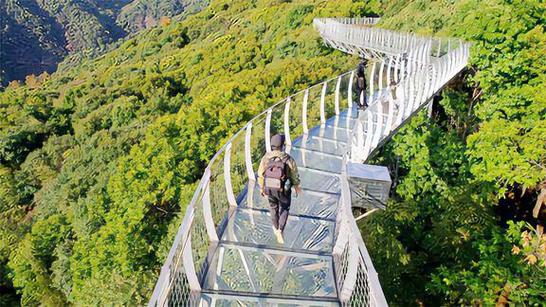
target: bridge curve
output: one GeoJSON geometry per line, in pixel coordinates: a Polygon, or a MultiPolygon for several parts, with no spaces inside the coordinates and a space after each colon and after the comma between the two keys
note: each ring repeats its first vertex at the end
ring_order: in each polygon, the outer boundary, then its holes
{"type": "Polygon", "coordinates": [[[387,306],[377,275],[353,215],[347,172],[347,162],[363,163],[413,115],[431,102],[432,97],[452,78],[466,66],[470,44],[461,42],[443,51],[441,42],[435,50],[433,40],[374,28],[377,19],[345,19],[317,19],[313,22],[326,43],[345,52],[357,54],[370,59],[368,94],[370,105],[364,112],[356,109],[353,87],[356,72],[350,71],[287,97],[252,119],[225,144],[210,161],[188,207],[154,290],[149,306],[230,306],[234,304],[258,306],[387,306]],[[271,149],[269,138],[275,132],[284,133],[287,138],[286,150],[296,159],[302,180],[303,194],[297,198],[293,196],[290,215],[285,231],[285,244],[278,244],[270,226],[267,200],[261,197],[256,182],[256,170],[262,155],[271,149]]]}

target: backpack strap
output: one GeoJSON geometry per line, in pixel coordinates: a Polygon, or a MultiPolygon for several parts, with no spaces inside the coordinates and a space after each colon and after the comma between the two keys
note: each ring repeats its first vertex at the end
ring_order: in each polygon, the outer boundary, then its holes
{"type": "Polygon", "coordinates": [[[286,175],[285,181],[289,180],[290,178],[289,171],[290,173],[290,165],[289,167],[288,162],[290,159],[291,158],[290,155],[286,154],[285,158],[280,160],[283,162],[285,169],[285,177],[286,175]]]}

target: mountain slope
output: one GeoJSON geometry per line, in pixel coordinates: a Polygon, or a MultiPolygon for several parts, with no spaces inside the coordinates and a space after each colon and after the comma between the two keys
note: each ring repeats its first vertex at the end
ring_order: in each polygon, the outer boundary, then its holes
{"type": "Polygon", "coordinates": [[[17,2],[7,1],[3,1],[0,13],[0,84],[7,84],[7,81],[14,79],[22,79],[27,75],[34,73],[40,73],[44,71],[53,71],[57,63],[63,58],[66,53],[65,46],[66,42],[61,25],[45,11],[35,3],[29,3],[26,7],[17,2]],[[27,57],[21,56],[25,54],[34,55],[27,57]]]}
{"type": "Polygon", "coordinates": [[[2,2],[1,19],[1,51],[0,58],[1,68],[0,83],[5,84],[11,80],[22,80],[29,74],[39,74],[45,71],[50,73],[55,71],[58,63],[68,54],[78,54],[71,59],[72,63],[80,61],[82,57],[95,55],[104,52],[110,44],[132,33],[155,26],[161,17],[169,17],[176,16],[184,12],[186,15],[197,11],[206,5],[207,1],[198,0],[182,1],[159,0],[151,1],[129,0],[103,1],[89,0],[82,1],[72,0],[43,0],[7,0],[2,2]]]}
{"type": "Polygon", "coordinates": [[[162,17],[167,16],[175,16],[181,13],[188,14],[194,13],[199,10],[204,6],[204,2],[199,0],[177,0],[173,1],[155,0],[135,0],[122,8],[116,19],[117,23],[122,26],[125,30],[133,33],[157,24],[162,17]]]}

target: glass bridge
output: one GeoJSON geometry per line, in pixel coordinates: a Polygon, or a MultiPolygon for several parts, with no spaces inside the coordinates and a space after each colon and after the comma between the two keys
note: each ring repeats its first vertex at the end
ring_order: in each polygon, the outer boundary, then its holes
{"type": "Polygon", "coordinates": [[[353,87],[356,72],[351,71],[311,87],[284,99],[251,120],[222,147],[209,163],[189,205],[148,306],[387,306],[378,278],[351,211],[351,198],[347,174],[347,162],[364,162],[412,116],[430,103],[433,96],[466,65],[470,44],[446,42],[373,28],[378,19],[316,19],[315,25],[327,44],[346,52],[373,59],[368,71],[368,109],[356,110],[353,87]],[[269,139],[275,133],[284,133],[287,139],[286,150],[297,162],[304,193],[296,197],[293,192],[290,214],[284,234],[284,245],[277,242],[270,220],[267,199],[261,196],[256,181],[257,166],[264,153],[271,150],[269,139]]]}

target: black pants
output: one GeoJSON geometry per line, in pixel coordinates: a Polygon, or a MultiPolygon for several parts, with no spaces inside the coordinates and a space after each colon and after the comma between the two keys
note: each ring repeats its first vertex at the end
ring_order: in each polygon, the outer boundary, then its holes
{"type": "Polygon", "coordinates": [[[360,89],[357,93],[357,101],[356,99],[357,104],[360,109],[363,109],[368,107],[367,98],[365,94],[365,89],[361,90],[360,89]],[[362,94],[362,100],[361,102],[360,98],[362,94]]]}
{"type": "Polygon", "coordinates": [[[288,217],[291,203],[291,193],[290,191],[287,193],[281,193],[277,196],[270,195],[268,197],[272,222],[274,227],[283,231],[285,227],[288,217]]]}
{"type": "Polygon", "coordinates": [[[363,109],[367,107],[368,106],[366,94],[366,82],[365,78],[361,77],[357,77],[356,88],[356,102],[359,107],[359,108],[363,109]],[[363,100],[364,101],[359,100],[362,94],[363,100]]]}

